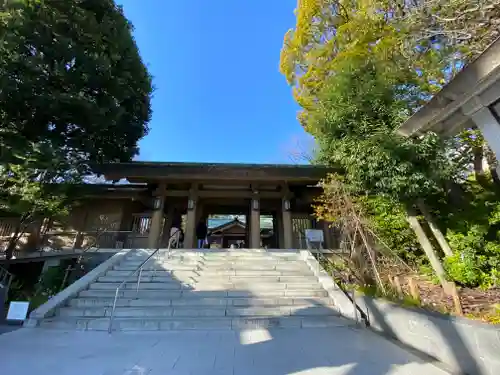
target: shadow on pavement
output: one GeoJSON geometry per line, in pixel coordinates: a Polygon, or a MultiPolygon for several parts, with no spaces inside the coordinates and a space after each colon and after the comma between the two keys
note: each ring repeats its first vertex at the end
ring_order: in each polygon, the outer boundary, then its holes
{"type": "MultiPolygon", "coordinates": [[[[425,367],[426,361],[398,347],[386,339],[361,329],[356,329],[346,326],[352,321],[339,319],[339,327],[296,328],[278,329],[273,327],[273,322],[280,321],[278,316],[273,319],[262,319],[266,326],[252,328],[252,322],[241,329],[169,331],[124,333],[115,331],[112,335],[102,332],[49,331],[40,329],[26,329],[0,337],[0,343],[4,357],[5,373],[12,375],[24,375],[30,373],[57,373],[61,375],[86,375],[91,373],[97,375],[185,375],[189,374],[236,375],[262,375],[309,374],[362,375],[411,374],[403,366],[422,366],[422,373],[429,375],[444,374],[438,370],[425,367]],[[30,361],[20,361],[20,353],[30,353],[30,361]]],[[[171,278],[182,286],[182,298],[196,298],[201,304],[193,309],[203,309],[204,300],[209,307],[209,302],[221,297],[226,290],[196,290],[196,280],[189,282],[179,279],[171,272],[171,278]]],[[[251,299],[261,297],[249,284],[247,289],[232,290],[232,294],[251,299]]],[[[314,319],[315,307],[306,307],[289,316],[290,319],[302,317],[314,319]]],[[[117,314],[117,320],[126,315],[117,314]]],[[[222,316],[222,320],[230,317],[222,316]]]]}

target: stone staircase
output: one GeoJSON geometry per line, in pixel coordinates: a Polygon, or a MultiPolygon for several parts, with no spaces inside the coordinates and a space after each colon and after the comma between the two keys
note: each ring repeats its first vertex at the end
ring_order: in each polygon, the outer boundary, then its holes
{"type": "MultiPolygon", "coordinates": [[[[266,327],[293,327],[297,328],[334,326],[344,324],[337,310],[306,262],[301,259],[298,253],[290,252],[230,251],[197,251],[175,250],[168,257],[166,252],[161,251],[148,261],[142,272],[140,285],[137,290],[137,274],[120,290],[113,321],[113,330],[235,329],[266,327]]],[[[57,311],[55,316],[42,321],[40,326],[56,328],[90,330],[107,330],[116,289],[124,279],[144,261],[151,252],[146,250],[137,250],[131,252],[120,262],[57,311]]]]}

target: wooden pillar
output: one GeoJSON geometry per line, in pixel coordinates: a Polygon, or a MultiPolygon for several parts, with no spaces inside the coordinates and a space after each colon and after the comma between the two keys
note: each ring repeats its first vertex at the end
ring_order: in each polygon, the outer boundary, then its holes
{"type": "Polygon", "coordinates": [[[196,224],[198,224],[200,220],[201,220],[205,213],[205,208],[203,204],[202,200],[198,199],[196,203],[197,203],[196,212],[196,224]]]}
{"type": "Polygon", "coordinates": [[[173,220],[174,210],[174,206],[170,204],[171,205],[167,205],[167,212],[164,223],[163,230],[161,245],[163,247],[164,247],[168,246],[168,242],[170,237],[170,231],[172,226],[173,220]]]}
{"type": "Polygon", "coordinates": [[[84,234],[82,231],[78,231],[75,237],[72,248],[75,249],[81,249],[83,244],[84,238],[84,234]]]}
{"type": "MultiPolygon", "coordinates": [[[[250,248],[250,229],[251,225],[250,212],[248,211],[245,215],[245,248],[250,248]]],[[[249,209],[251,204],[250,202],[249,209]]]]}
{"type": "Polygon", "coordinates": [[[33,251],[37,250],[40,245],[41,239],[42,220],[35,220],[34,222],[29,225],[28,235],[27,242],[25,247],[29,250],[33,251]]]}
{"type": "Polygon", "coordinates": [[[276,223],[275,228],[276,226],[276,234],[278,241],[277,247],[281,249],[285,248],[284,247],[284,242],[283,221],[283,215],[281,207],[277,212],[276,217],[275,216],[276,223]]]}
{"type": "Polygon", "coordinates": [[[249,248],[255,249],[259,249],[261,244],[260,223],[260,200],[257,191],[254,191],[254,195],[250,202],[250,244],[249,248]]]}
{"type": "Polygon", "coordinates": [[[163,183],[155,193],[154,193],[152,205],[153,205],[153,211],[149,233],[148,242],[148,248],[155,249],[159,246],[159,242],[162,230],[163,219],[164,215],[165,191],[165,186],[163,183]]]}
{"type": "Polygon", "coordinates": [[[323,244],[324,248],[329,249],[333,249],[334,245],[333,243],[332,228],[330,228],[330,223],[326,221],[323,220],[319,223],[321,223],[324,236],[324,242],[323,244]]]}
{"type": "Polygon", "coordinates": [[[196,238],[197,212],[198,198],[196,189],[190,189],[190,193],[188,198],[187,211],[186,225],[184,237],[184,248],[189,249],[196,248],[196,238]]]}
{"type": "Polygon", "coordinates": [[[285,249],[292,249],[294,244],[293,243],[293,232],[292,223],[291,206],[290,197],[288,189],[285,189],[285,193],[282,199],[282,214],[283,236],[283,242],[284,240],[283,247],[285,249]]]}

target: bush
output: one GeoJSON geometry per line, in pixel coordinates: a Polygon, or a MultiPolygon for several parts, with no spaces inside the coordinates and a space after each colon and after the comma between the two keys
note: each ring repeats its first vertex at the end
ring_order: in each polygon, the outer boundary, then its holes
{"type": "Polygon", "coordinates": [[[483,283],[487,276],[481,269],[478,263],[470,253],[456,253],[452,256],[446,257],[444,263],[449,279],[467,287],[474,287],[483,284],[483,283]]]}
{"type": "MultiPolygon", "coordinates": [[[[387,198],[380,196],[366,196],[358,199],[365,210],[366,215],[370,220],[371,225],[376,234],[384,243],[387,247],[404,260],[411,263],[419,263],[418,259],[423,255],[415,235],[413,231],[410,227],[406,219],[406,211],[402,205],[394,202],[387,198]]],[[[380,246],[381,250],[383,251],[384,246],[380,246]]]]}
{"type": "Polygon", "coordinates": [[[41,276],[40,280],[37,285],[35,295],[43,295],[49,298],[53,296],[59,292],[63,283],[64,277],[66,271],[67,265],[61,263],[61,265],[48,268],[41,276]]]}
{"type": "Polygon", "coordinates": [[[480,287],[484,289],[500,285],[500,244],[498,241],[498,233],[495,229],[495,221],[498,214],[498,207],[490,213],[488,225],[470,225],[466,233],[449,230],[447,234],[447,238],[451,247],[454,251],[453,256],[445,258],[444,265],[450,279],[468,287],[480,287]]]}

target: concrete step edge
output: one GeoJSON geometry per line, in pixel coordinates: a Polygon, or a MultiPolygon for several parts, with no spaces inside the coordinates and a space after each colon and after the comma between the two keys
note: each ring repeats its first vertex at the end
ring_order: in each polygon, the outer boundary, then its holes
{"type": "MultiPolygon", "coordinates": [[[[298,317],[291,316],[285,317],[270,317],[254,316],[256,317],[232,318],[234,317],[211,318],[168,318],[154,319],[132,318],[115,318],[113,322],[113,331],[136,331],[183,330],[205,330],[209,329],[222,330],[237,330],[249,328],[307,328],[330,327],[345,327],[353,324],[353,322],[338,316],[320,316],[298,317]]],[[[66,318],[62,319],[46,319],[40,323],[44,328],[59,329],[98,330],[107,330],[109,325],[109,318],[66,318]]]]}

